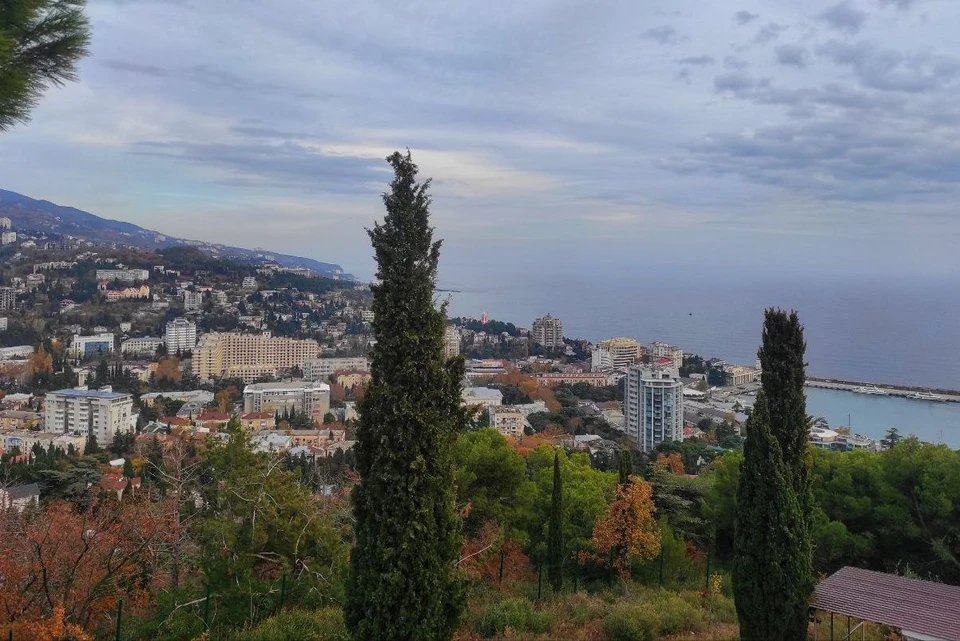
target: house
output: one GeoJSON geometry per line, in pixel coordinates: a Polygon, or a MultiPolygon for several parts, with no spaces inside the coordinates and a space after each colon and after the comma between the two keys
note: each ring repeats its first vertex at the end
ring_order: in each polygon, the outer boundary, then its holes
{"type": "Polygon", "coordinates": [[[129,489],[131,494],[135,494],[141,485],[141,481],[140,477],[127,478],[121,474],[113,473],[103,474],[99,484],[100,489],[106,492],[115,492],[118,500],[122,500],[125,492],[129,489]]]}
{"type": "Polygon", "coordinates": [[[6,488],[0,488],[0,510],[4,510],[13,509],[20,513],[30,505],[38,503],[40,496],[40,489],[37,483],[28,484],[6,488]]]}
{"type": "Polygon", "coordinates": [[[217,429],[226,425],[231,420],[232,415],[227,413],[214,410],[205,410],[194,420],[198,425],[212,429],[217,429]]]}
{"type": "Polygon", "coordinates": [[[17,410],[2,410],[0,413],[0,430],[6,431],[17,430],[29,430],[42,422],[42,417],[39,413],[17,410]]]}
{"type": "Polygon", "coordinates": [[[251,439],[250,444],[254,452],[263,453],[282,452],[288,450],[291,446],[293,442],[293,437],[282,433],[274,432],[255,434],[251,439]]]}
{"type": "Polygon", "coordinates": [[[320,447],[329,443],[344,441],[346,436],[345,430],[339,429],[318,429],[314,430],[293,430],[287,433],[292,437],[294,446],[311,446],[320,447]]]}
{"type": "Polygon", "coordinates": [[[258,431],[272,429],[276,427],[274,414],[267,412],[252,412],[240,416],[240,422],[242,427],[248,431],[258,431]]]}

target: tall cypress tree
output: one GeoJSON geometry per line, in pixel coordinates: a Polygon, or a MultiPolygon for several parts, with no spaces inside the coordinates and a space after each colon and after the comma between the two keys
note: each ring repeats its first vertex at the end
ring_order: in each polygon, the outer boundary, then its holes
{"type": "Polygon", "coordinates": [[[547,557],[547,571],[548,581],[555,593],[562,589],[563,577],[563,536],[562,529],[563,525],[562,510],[562,480],[560,470],[559,453],[555,453],[553,476],[553,482],[551,508],[548,526],[547,557]]]}
{"type": "Polygon", "coordinates": [[[625,485],[629,482],[629,478],[633,473],[632,455],[629,449],[624,449],[620,451],[618,465],[618,481],[619,485],[625,485]]]}
{"type": "Polygon", "coordinates": [[[466,415],[460,404],[464,360],[442,358],[446,311],[433,305],[440,244],[429,225],[429,181],[417,183],[418,169],[408,154],[393,153],[387,160],[396,172],[389,191],[383,197],[387,212],[383,222],[369,231],[378,264],[377,283],[372,286],[376,344],[371,353],[371,381],[359,405],[360,416],[356,447],[356,469],[361,478],[352,495],[356,525],[345,609],[346,622],[356,640],[449,640],[458,625],[464,602],[463,586],[456,567],[462,541],[462,523],[455,506],[452,447],[459,431],[466,425],[466,415]]]}

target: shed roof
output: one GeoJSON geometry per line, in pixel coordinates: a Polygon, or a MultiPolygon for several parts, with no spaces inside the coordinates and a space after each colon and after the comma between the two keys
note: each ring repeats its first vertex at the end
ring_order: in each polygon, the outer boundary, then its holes
{"type": "Polygon", "coordinates": [[[850,567],[844,567],[817,585],[812,604],[815,608],[897,628],[902,631],[922,634],[936,639],[951,640],[960,639],[960,586],[953,586],[850,567]]]}

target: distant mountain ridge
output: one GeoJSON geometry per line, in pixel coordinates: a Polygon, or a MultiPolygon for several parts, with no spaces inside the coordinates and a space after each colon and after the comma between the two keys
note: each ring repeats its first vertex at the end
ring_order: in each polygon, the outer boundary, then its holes
{"type": "Polygon", "coordinates": [[[341,265],[321,262],[312,259],[263,250],[254,250],[173,237],[127,222],[108,219],[71,207],[63,206],[44,200],[37,200],[15,192],[0,189],[0,217],[11,218],[15,232],[40,233],[75,237],[100,245],[118,245],[150,250],[176,246],[191,246],[220,257],[231,258],[245,262],[274,262],[286,267],[301,267],[313,270],[322,275],[352,279],[352,275],[343,273],[341,265]]]}

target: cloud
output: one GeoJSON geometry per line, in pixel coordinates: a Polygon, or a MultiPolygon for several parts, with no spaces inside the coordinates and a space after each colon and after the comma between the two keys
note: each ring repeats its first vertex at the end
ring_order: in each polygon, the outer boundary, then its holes
{"type": "Polygon", "coordinates": [[[778,38],[782,32],[786,31],[788,28],[787,26],[774,23],[769,23],[759,30],[753,40],[754,43],[761,44],[765,44],[778,38]]]}
{"type": "Polygon", "coordinates": [[[747,61],[737,58],[733,56],[725,56],[723,63],[725,68],[735,70],[743,70],[749,67],[749,63],[747,61]]]}
{"type": "Polygon", "coordinates": [[[165,77],[169,75],[169,70],[153,65],[132,63],[120,60],[106,60],[101,63],[106,67],[118,71],[134,73],[155,77],[165,77]]]}
{"type": "Polygon", "coordinates": [[[885,91],[897,91],[911,93],[923,93],[937,90],[955,82],[960,74],[960,60],[951,56],[926,53],[907,54],[890,49],[882,49],[868,42],[848,44],[834,40],[828,42],[817,49],[818,54],[838,65],[849,67],[861,83],[868,87],[885,91]]]}
{"type": "Polygon", "coordinates": [[[807,51],[805,47],[798,45],[792,45],[789,44],[776,47],[775,52],[778,63],[785,66],[792,66],[803,69],[806,65],[807,51]]]}
{"type": "Polygon", "coordinates": [[[741,72],[734,72],[719,75],[714,78],[714,88],[719,93],[730,93],[741,96],[747,92],[761,86],[765,86],[769,82],[764,80],[757,80],[747,73],[741,72]]]}
{"type": "Polygon", "coordinates": [[[759,17],[759,14],[749,12],[745,10],[739,10],[734,15],[734,19],[738,25],[742,26],[747,24],[755,20],[759,17]]]}
{"type": "Polygon", "coordinates": [[[879,3],[883,6],[894,6],[901,10],[906,10],[912,7],[916,0],[879,0],[879,3]]]}
{"type": "Polygon", "coordinates": [[[713,65],[716,61],[712,56],[706,55],[701,55],[699,56],[682,58],[675,61],[680,65],[706,66],[713,65]]]}
{"type": "Polygon", "coordinates": [[[861,30],[867,19],[868,15],[865,11],[858,9],[853,3],[848,0],[844,0],[834,5],[833,5],[817,15],[817,19],[825,23],[833,29],[852,35],[856,34],[861,30]]]}
{"type": "Polygon", "coordinates": [[[678,35],[675,29],[671,26],[661,26],[648,29],[640,34],[641,38],[655,41],[662,45],[668,45],[675,44],[678,40],[678,35]]]}

